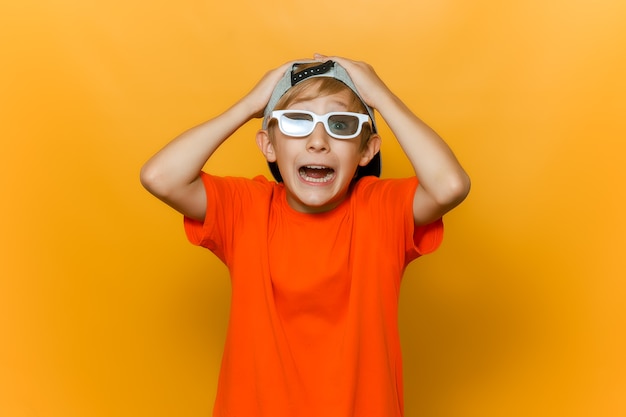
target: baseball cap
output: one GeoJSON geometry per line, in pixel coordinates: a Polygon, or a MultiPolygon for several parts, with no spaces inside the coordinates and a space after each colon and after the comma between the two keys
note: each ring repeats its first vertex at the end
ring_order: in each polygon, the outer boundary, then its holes
{"type": "MultiPolygon", "coordinates": [[[[319,61],[310,60],[296,63],[291,66],[277,84],[269,100],[264,112],[262,128],[267,129],[271,118],[271,114],[281,97],[291,88],[305,79],[317,77],[330,77],[339,80],[352,90],[356,96],[360,99],[367,111],[372,123],[372,132],[376,134],[377,130],[373,109],[365,103],[345,69],[336,62],[330,60],[315,66],[309,66],[303,70],[298,68],[304,64],[318,63],[319,61]]],[[[359,166],[356,175],[357,179],[364,176],[380,176],[381,170],[381,159],[379,151],[366,166],[359,166]]],[[[277,182],[283,182],[277,165],[274,161],[269,163],[270,170],[277,182]]]]}

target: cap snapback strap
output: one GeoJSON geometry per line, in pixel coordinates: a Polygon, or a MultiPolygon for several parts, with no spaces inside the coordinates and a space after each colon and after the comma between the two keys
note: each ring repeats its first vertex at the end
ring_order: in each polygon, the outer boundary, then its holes
{"type": "Polygon", "coordinates": [[[318,75],[326,73],[331,70],[334,65],[334,61],[330,60],[319,65],[307,68],[301,71],[297,72],[292,72],[291,79],[291,87],[302,81],[312,76],[318,75]]]}

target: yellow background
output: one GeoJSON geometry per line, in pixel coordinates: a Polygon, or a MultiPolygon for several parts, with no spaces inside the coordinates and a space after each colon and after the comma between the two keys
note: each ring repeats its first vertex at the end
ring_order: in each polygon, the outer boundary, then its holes
{"type": "MultiPolygon", "coordinates": [[[[229,286],[226,269],[209,252],[190,246],[184,238],[181,217],[142,190],[137,177],[141,164],[179,132],[215,115],[246,93],[270,67],[317,52],[342,55],[369,62],[400,97],[448,141],[473,178],[473,188],[468,201],[446,217],[447,233],[441,250],[410,265],[403,286],[400,315],[405,365],[406,415],[437,417],[507,416],[626,417],[626,222],[624,218],[626,147],[626,4],[623,0],[430,1],[286,1],[4,0],[0,6],[0,417],[210,416],[228,311],[229,286]]],[[[252,139],[260,123],[250,122],[221,148],[207,167],[216,173],[246,175],[269,172],[252,139]]],[[[412,172],[395,141],[382,124],[384,176],[405,176],[412,172]]]]}

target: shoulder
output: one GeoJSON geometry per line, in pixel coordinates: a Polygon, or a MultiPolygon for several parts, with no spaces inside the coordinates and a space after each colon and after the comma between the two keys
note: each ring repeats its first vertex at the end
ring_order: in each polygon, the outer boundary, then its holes
{"type": "Polygon", "coordinates": [[[419,182],[416,177],[385,179],[371,176],[360,178],[354,185],[353,192],[354,197],[358,199],[367,199],[370,201],[375,198],[382,201],[380,203],[387,203],[387,200],[393,198],[396,204],[399,198],[407,197],[411,200],[419,182]]]}
{"type": "Polygon", "coordinates": [[[412,203],[418,183],[417,177],[385,179],[380,179],[376,177],[364,177],[358,181],[354,185],[351,197],[351,204],[355,213],[360,213],[364,219],[368,219],[385,224],[393,223],[404,224],[408,221],[413,222],[412,212],[412,203]]]}
{"type": "Polygon", "coordinates": [[[273,192],[274,189],[281,186],[275,182],[271,181],[261,175],[260,175],[251,179],[249,178],[229,176],[217,176],[205,172],[201,172],[201,177],[207,193],[214,192],[221,194],[260,193],[265,194],[273,192]]]}

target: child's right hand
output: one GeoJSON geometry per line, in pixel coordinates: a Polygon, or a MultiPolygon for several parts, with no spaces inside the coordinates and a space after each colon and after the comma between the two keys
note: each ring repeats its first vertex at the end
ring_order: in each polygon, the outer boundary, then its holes
{"type": "Polygon", "coordinates": [[[294,63],[299,62],[297,59],[286,63],[274,69],[267,72],[257,84],[242,100],[247,103],[252,118],[259,118],[263,117],[264,110],[268,103],[274,89],[286,72],[294,63]]]}

